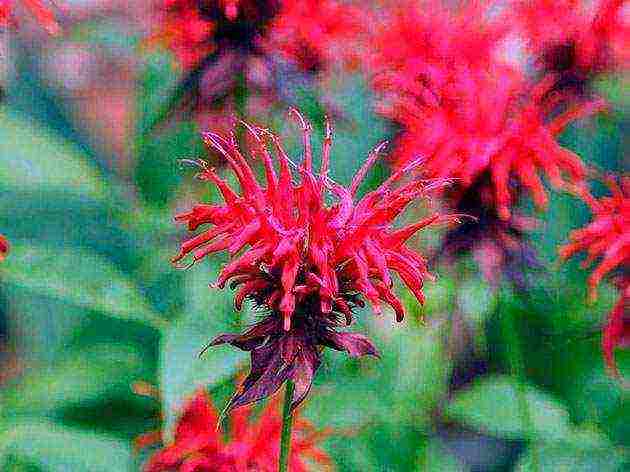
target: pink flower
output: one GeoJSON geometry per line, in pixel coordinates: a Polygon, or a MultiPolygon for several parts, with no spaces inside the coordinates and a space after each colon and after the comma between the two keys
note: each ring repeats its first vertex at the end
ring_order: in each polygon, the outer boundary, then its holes
{"type": "MultiPolygon", "coordinates": [[[[255,421],[252,416],[250,407],[243,408],[231,415],[227,439],[217,427],[218,414],[206,392],[201,389],[188,403],[178,421],[173,442],[165,446],[150,457],[144,468],[145,472],[177,471],[186,472],[276,472],[278,465],[279,445],[282,423],[277,402],[272,400],[255,421]]],[[[322,468],[332,469],[332,463],[327,454],[319,448],[318,444],[327,434],[316,431],[311,423],[295,414],[294,419],[294,429],[289,461],[290,470],[296,472],[305,472],[309,470],[308,464],[317,464],[322,468]]],[[[144,448],[160,440],[155,433],[148,433],[136,439],[136,443],[144,448]]]]}
{"type": "Polygon", "coordinates": [[[573,0],[514,0],[507,10],[506,21],[510,21],[523,35],[527,48],[547,71],[559,73],[566,86],[579,86],[597,74],[618,69],[627,69],[630,65],[630,57],[627,46],[630,39],[630,18],[624,0],[577,1],[573,0]]]}
{"type": "Polygon", "coordinates": [[[630,299],[630,277],[627,272],[630,267],[630,177],[621,177],[621,185],[617,184],[613,179],[609,179],[610,196],[596,200],[588,192],[582,195],[591,208],[593,215],[593,221],[585,227],[571,232],[570,243],[560,248],[561,259],[567,259],[579,252],[586,252],[587,256],[583,266],[588,266],[599,259],[599,263],[588,279],[591,300],[597,298],[597,288],[603,278],[618,268],[621,272],[618,282],[620,294],[619,301],[611,313],[603,334],[603,350],[607,363],[613,372],[617,373],[613,352],[615,347],[630,343],[630,319],[628,315],[628,303],[630,299]]]}
{"type": "Polygon", "coordinates": [[[558,144],[557,137],[570,122],[599,110],[605,105],[600,100],[572,102],[567,92],[554,89],[558,76],[551,74],[534,84],[515,66],[502,59],[499,46],[506,41],[513,27],[509,22],[497,20],[489,4],[473,2],[453,11],[438,7],[441,2],[426,2],[424,9],[404,1],[402,5],[385,23],[375,38],[376,50],[371,62],[373,87],[381,94],[380,111],[401,126],[401,131],[395,153],[395,165],[403,166],[421,156],[426,162],[422,169],[428,178],[454,178],[463,190],[475,185],[480,177],[489,174],[494,196],[494,206],[500,218],[508,220],[513,203],[521,194],[528,193],[540,209],[546,206],[547,194],[540,178],[544,175],[556,187],[584,186],[585,169],[579,157],[558,144]]]}
{"type": "Polygon", "coordinates": [[[2,262],[6,257],[9,251],[10,247],[8,240],[2,235],[0,233],[0,262],[2,262]]]}
{"type": "MultiPolygon", "coordinates": [[[[60,30],[59,26],[51,9],[41,0],[22,0],[22,4],[37,22],[51,34],[58,34],[60,30]]],[[[13,0],[0,0],[0,28],[5,28],[14,24],[13,17],[13,0]]]]}
{"type": "Polygon", "coordinates": [[[401,229],[394,229],[391,224],[411,202],[426,195],[436,184],[419,180],[403,181],[415,164],[398,170],[378,188],[355,202],[355,196],[364,176],[377,158],[383,144],[373,151],[348,188],[338,185],[328,175],[333,132],[328,124],[323,147],[320,173],[312,171],[310,127],[296,110],[291,110],[303,129],[304,159],[295,169],[299,177],[298,182],[291,169],[292,164],[276,136],[265,130],[243,123],[256,144],[253,155],[262,162],[265,172],[266,186],[261,185],[237,145],[234,133],[227,137],[208,132],[203,136],[208,145],[225,157],[240,184],[240,193],[236,192],[210,168],[203,163],[199,178],[214,183],[223,196],[224,204],[199,204],[175,218],[194,230],[203,225],[210,227],[182,244],[176,263],[187,257],[193,263],[219,251],[228,251],[232,258],[221,272],[215,285],[222,288],[226,283],[239,288],[234,299],[237,310],[248,297],[272,313],[241,335],[221,335],[211,345],[229,343],[252,354],[252,371],[230,403],[232,407],[250,403],[274,393],[288,378],[296,383],[293,408],[306,397],[320,362],[320,345],[347,352],[353,356],[378,355],[376,349],[366,337],[359,334],[338,332],[335,328],[352,323],[354,306],[363,305],[362,296],[370,303],[376,313],[380,313],[382,304],[389,304],[395,311],[397,320],[403,320],[404,308],[393,291],[392,272],[396,272],[421,304],[424,300],[422,289],[424,279],[430,276],[423,257],[405,246],[405,241],[423,228],[440,220],[440,215],[435,215],[401,229]],[[276,150],[279,172],[274,168],[273,159],[267,147],[270,142],[276,150]]]}

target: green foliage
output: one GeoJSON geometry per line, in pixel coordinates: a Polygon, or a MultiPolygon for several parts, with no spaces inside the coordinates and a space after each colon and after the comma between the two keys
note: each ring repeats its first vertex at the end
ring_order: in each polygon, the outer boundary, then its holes
{"type": "MultiPolygon", "coordinates": [[[[198,388],[207,387],[219,408],[235,387],[236,376],[248,368],[248,355],[225,345],[199,353],[216,334],[240,331],[260,315],[249,307],[235,314],[230,290],[209,289],[225,258],[197,264],[190,271],[176,271],[169,263],[186,231],[173,225],[172,213],[189,205],[191,195],[202,195],[207,202],[217,197],[210,187],[192,179],[193,170],[178,167],[177,159],[206,157],[197,124],[171,112],[181,75],[168,54],[153,52],[142,57],[135,102],[137,117],[132,138],[133,174],[128,180],[107,167],[43,107],[33,91],[39,81],[27,76],[20,85],[23,112],[0,108],[0,232],[11,241],[11,251],[0,267],[0,469],[10,471],[137,471],[140,460],[131,456],[131,440],[142,433],[162,426],[165,438],[171,438],[181,407],[198,388]],[[149,399],[133,393],[132,386],[141,380],[159,389],[159,398],[149,399]]],[[[515,456],[506,468],[516,470],[625,470],[628,466],[629,409],[626,392],[606,374],[601,357],[599,330],[617,295],[611,286],[602,285],[597,304],[586,305],[585,274],[574,261],[559,267],[556,247],[567,240],[569,231],[589,220],[587,208],[568,194],[552,193],[549,207],[532,239],[545,269],[533,275],[527,293],[500,292],[482,280],[473,263],[439,271],[439,280],[425,284],[426,304],[421,308],[402,286],[397,288],[409,313],[404,323],[394,323],[390,312],[377,319],[367,310],[356,310],[357,323],[348,329],[369,334],[381,352],[381,359],[349,359],[344,354],[328,350],[302,414],[320,428],[333,428],[324,445],[340,471],[402,470],[469,471],[470,463],[445,445],[445,425],[458,431],[473,431],[502,442],[515,456]],[[470,353],[461,346],[471,348],[484,364],[462,388],[453,388],[470,353]],[[509,345],[516,338],[524,355],[520,377],[513,376],[509,345]],[[516,327],[511,337],[499,328],[507,315],[516,327]]],[[[286,94],[314,123],[314,151],[317,165],[321,149],[324,114],[330,115],[335,125],[330,177],[346,185],[374,146],[396,135],[390,124],[375,114],[368,86],[359,76],[339,76],[325,90],[312,83],[286,94]]],[[[624,79],[609,78],[597,85],[616,105],[614,113],[567,130],[562,141],[601,169],[622,169],[624,79]]],[[[124,38],[119,26],[98,21],[73,31],[73,39],[128,53],[137,46],[135,38],[124,38]]],[[[287,118],[284,103],[250,120],[280,132],[294,161],[300,162],[301,140],[296,124],[287,118]]],[[[383,161],[370,172],[361,192],[371,190],[389,174],[383,161]]],[[[241,87],[237,106],[243,112],[253,92],[241,87]]],[[[629,353],[618,352],[621,370],[630,374],[629,353]]]]}

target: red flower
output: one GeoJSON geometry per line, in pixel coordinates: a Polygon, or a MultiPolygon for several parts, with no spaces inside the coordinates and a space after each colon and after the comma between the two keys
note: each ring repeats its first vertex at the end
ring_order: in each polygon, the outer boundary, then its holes
{"type": "Polygon", "coordinates": [[[560,248],[561,259],[566,259],[579,252],[585,251],[588,257],[583,265],[587,266],[599,259],[599,263],[589,278],[590,298],[595,299],[597,295],[597,286],[606,275],[619,268],[622,272],[618,285],[621,293],[620,299],[610,316],[603,337],[603,349],[608,364],[613,372],[617,372],[613,355],[614,347],[630,342],[630,320],[628,314],[628,302],[630,298],[630,277],[627,272],[630,267],[630,177],[622,177],[620,186],[610,178],[609,185],[612,195],[597,200],[587,193],[583,195],[593,213],[593,221],[584,228],[573,231],[570,236],[572,242],[560,248]]]}
{"type": "Polygon", "coordinates": [[[468,6],[454,13],[439,10],[428,13],[408,6],[385,24],[376,41],[378,46],[373,62],[375,70],[373,85],[383,96],[381,111],[402,126],[396,154],[396,165],[403,166],[421,155],[426,161],[423,170],[426,176],[433,178],[456,178],[461,189],[467,189],[486,173],[490,175],[496,210],[502,219],[510,218],[510,207],[518,195],[511,181],[517,182],[523,190],[529,192],[539,207],[545,207],[547,195],[540,178],[543,173],[556,187],[583,185],[585,170],[579,157],[558,144],[555,138],[571,121],[600,109],[604,103],[597,101],[566,104],[566,95],[553,89],[557,77],[550,75],[533,87],[520,70],[501,60],[499,45],[506,40],[509,27],[491,20],[492,12],[481,2],[473,2],[468,6]]]}
{"type": "MultiPolygon", "coordinates": [[[[22,4],[40,25],[46,29],[51,34],[58,34],[60,29],[55,17],[50,8],[46,6],[42,0],[22,0],[22,4]]],[[[13,0],[0,0],[0,28],[11,26],[13,23],[13,0]]]]}
{"type": "Polygon", "coordinates": [[[363,335],[337,332],[336,327],[352,322],[352,307],[363,304],[361,296],[369,301],[375,312],[380,313],[383,302],[392,306],[399,321],[405,314],[402,304],[392,291],[392,272],[396,272],[421,304],[423,280],[429,276],[424,258],[405,246],[405,241],[418,231],[440,219],[438,214],[399,230],[392,229],[392,223],[408,204],[425,194],[434,184],[415,180],[393,187],[412,169],[413,165],[396,172],[382,185],[355,203],[354,198],[365,174],[377,158],[382,145],[373,152],[347,189],[327,177],[333,133],[328,125],[323,148],[320,175],[313,173],[309,126],[297,111],[291,110],[299,120],[303,129],[304,159],[297,169],[301,182],[296,183],[291,171],[292,164],[277,138],[267,131],[244,124],[257,146],[254,154],[261,160],[265,170],[266,186],[261,186],[238,147],[233,133],[226,138],[210,132],[204,135],[207,144],[224,156],[238,180],[241,190],[239,195],[204,162],[198,178],[215,183],[225,200],[224,204],[198,204],[190,211],[176,217],[177,221],[187,222],[190,231],[208,223],[212,227],[184,243],[174,263],[190,255],[193,263],[217,251],[228,250],[233,259],[220,273],[216,285],[222,288],[230,279],[232,287],[241,286],[235,296],[235,306],[239,310],[244,299],[249,298],[271,311],[270,315],[243,334],[218,336],[210,345],[229,343],[243,350],[252,351],[252,371],[231,402],[233,408],[273,394],[288,378],[296,383],[293,408],[306,397],[320,362],[320,346],[327,346],[354,356],[377,355],[376,348],[363,335]],[[270,140],[276,149],[279,170],[277,174],[266,145],[270,140]],[[337,201],[328,205],[327,193],[337,201]]]}
{"type": "Polygon", "coordinates": [[[333,0],[284,0],[281,12],[272,20],[265,42],[270,55],[279,54],[299,66],[301,70],[315,72],[319,71],[329,64],[341,60],[347,63],[356,64],[363,53],[360,39],[366,32],[365,26],[369,15],[365,8],[359,8],[347,3],[333,0]]]}
{"type": "MultiPolygon", "coordinates": [[[[279,442],[282,426],[277,402],[273,401],[267,405],[257,420],[253,420],[251,409],[246,407],[236,412],[231,416],[227,440],[217,428],[218,414],[205,391],[201,390],[186,405],[177,425],[173,442],[155,453],[150,457],[144,468],[146,472],[174,471],[189,472],[276,472],[279,453],[279,442]]],[[[320,467],[332,468],[331,460],[326,453],[319,448],[318,444],[327,434],[316,431],[311,423],[295,414],[294,419],[294,428],[289,461],[290,471],[303,472],[309,470],[308,463],[317,463],[320,467]]],[[[144,447],[158,441],[154,433],[147,433],[135,441],[144,447]]]]}
{"type": "Polygon", "coordinates": [[[0,262],[1,262],[5,259],[7,254],[8,254],[10,247],[8,240],[2,235],[0,233],[0,262]]]}
{"type": "Polygon", "coordinates": [[[630,39],[630,23],[625,2],[621,0],[577,1],[572,0],[514,0],[510,9],[507,21],[511,21],[523,34],[526,46],[539,60],[546,70],[560,73],[565,86],[579,86],[596,74],[630,66],[630,57],[627,46],[630,39]]]}

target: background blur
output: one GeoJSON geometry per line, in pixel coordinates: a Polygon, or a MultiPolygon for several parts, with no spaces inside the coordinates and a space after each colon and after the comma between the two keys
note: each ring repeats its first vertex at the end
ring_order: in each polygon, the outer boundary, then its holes
{"type": "MultiPolygon", "coordinates": [[[[63,38],[51,38],[26,22],[15,35],[3,35],[2,80],[5,97],[0,109],[0,231],[11,242],[11,251],[0,269],[0,471],[137,471],[148,452],[132,450],[134,437],[162,427],[167,437],[183,401],[200,386],[206,385],[220,407],[234,387],[234,377],[248,365],[248,355],[229,348],[213,348],[201,360],[196,355],[215,334],[245,327],[252,314],[234,314],[230,294],[207,288],[220,264],[200,264],[192,271],[178,271],[169,264],[186,230],[173,224],[172,215],[196,200],[215,198],[202,183],[193,180],[194,170],[178,164],[180,158],[208,157],[198,133],[226,120],[210,108],[198,114],[182,113],[149,127],[179,76],[172,56],[157,48],[144,48],[140,2],[77,2],[63,38]],[[156,389],[160,396],[143,394],[156,389]]],[[[630,468],[630,405],[627,392],[605,373],[600,347],[602,322],[614,303],[614,289],[603,285],[597,304],[586,305],[586,274],[575,261],[560,265],[556,248],[590,217],[585,205],[568,195],[553,193],[547,213],[529,212],[542,222],[531,238],[544,267],[526,272],[527,290],[518,292],[506,283],[497,288],[485,283],[473,258],[451,266],[435,266],[438,282],[426,284],[427,304],[422,309],[408,299],[409,317],[399,325],[386,317],[358,316],[358,330],[368,330],[383,355],[382,360],[351,360],[337,352],[327,352],[313,391],[301,410],[316,426],[334,428],[324,447],[341,471],[392,470],[528,470],[533,453],[547,470],[615,471],[630,468]],[[523,420],[523,407],[533,412],[532,420],[523,420]],[[518,402],[518,391],[525,392],[526,405],[518,402]]],[[[373,102],[361,75],[345,73],[322,83],[286,71],[280,78],[285,101],[267,107],[255,91],[239,87],[229,108],[258,124],[270,124],[296,146],[297,129],[285,119],[287,106],[296,105],[315,123],[315,135],[321,139],[324,109],[331,113],[335,123],[332,176],[346,184],[374,144],[394,136],[396,129],[373,112],[373,102]]],[[[591,164],[613,172],[623,170],[624,136],[628,130],[627,78],[611,77],[599,82],[599,92],[614,104],[614,111],[571,127],[560,140],[591,164]]],[[[630,352],[617,350],[620,371],[630,374],[630,352]]],[[[438,232],[421,242],[427,254],[436,248],[438,232]]],[[[388,173],[384,165],[371,176],[372,186],[388,173]]]]}

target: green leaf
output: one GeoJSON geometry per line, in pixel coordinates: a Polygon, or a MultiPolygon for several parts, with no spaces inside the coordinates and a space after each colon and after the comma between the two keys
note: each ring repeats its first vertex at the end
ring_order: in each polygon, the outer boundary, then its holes
{"type": "Polygon", "coordinates": [[[184,316],[174,324],[165,334],[161,348],[162,353],[160,371],[165,426],[164,431],[167,437],[171,432],[185,402],[199,387],[214,387],[233,377],[246,358],[246,354],[229,346],[220,346],[207,350],[203,356],[199,358],[199,353],[213,337],[225,332],[238,332],[241,328],[234,322],[237,317],[234,312],[232,296],[229,290],[221,291],[209,288],[207,284],[216,278],[217,268],[204,264],[199,264],[188,272],[186,283],[186,297],[188,304],[184,316]]]}
{"type": "Polygon", "coordinates": [[[0,436],[0,467],[9,466],[12,457],[38,465],[46,472],[90,472],[131,471],[133,462],[130,448],[128,444],[105,436],[63,426],[47,421],[35,421],[28,423],[15,424],[0,436]]]}
{"type": "Polygon", "coordinates": [[[54,248],[41,246],[16,244],[11,249],[10,255],[0,268],[0,276],[5,284],[12,284],[36,293],[64,301],[70,304],[118,318],[138,321],[161,330],[166,324],[150,306],[140,291],[129,278],[107,260],[91,252],[79,249],[54,248]]]}
{"type": "Polygon", "coordinates": [[[7,190],[15,189],[21,191],[45,189],[49,191],[57,190],[69,194],[81,195],[85,197],[100,199],[108,199],[108,187],[95,168],[82,156],[77,148],[53,135],[46,129],[16,112],[0,109],[0,180],[0,188],[7,190]]]}
{"type": "Polygon", "coordinates": [[[129,344],[100,343],[81,349],[68,350],[48,368],[28,371],[19,384],[5,390],[1,396],[3,408],[2,415],[40,414],[66,407],[96,401],[118,393],[131,393],[130,385],[135,381],[144,378],[145,370],[142,356],[138,349],[129,344]]]}
{"type": "Polygon", "coordinates": [[[430,438],[421,446],[416,470],[421,471],[461,472],[465,470],[462,464],[442,445],[438,439],[430,438]]]}
{"type": "Polygon", "coordinates": [[[604,472],[614,472],[625,470],[623,466],[625,459],[621,452],[605,442],[594,444],[588,441],[582,445],[576,441],[570,442],[535,443],[525,452],[516,465],[515,470],[519,472],[549,471],[558,472],[589,472],[593,471],[604,472]]]}
{"type": "Polygon", "coordinates": [[[568,414],[564,406],[548,395],[530,386],[525,386],[525,398],[530,420],[524,418],[521,410],[523,406],[519,400],[520,389],[516,380],[510,377],[502,376],[496,376],[481,379],[466,390],[456,394],[444,411],[446,418],[450,420],[460,422],[481,432],[501,437],[517,439],[526,438],[556,439],[566,437],[571,427],[568,414]]]}
{"type": "Polygon", "coordinates": [[[147,201],[154,205],[163,206],[167,204],[173,196],[178,187],[184,172],[178,164],[178,159],[194,159],[200,157],[205,157],[205,150],[197,124],[190,122],[183,122],[176,125],[163,134],[144,141],[138,145],[136,160],[135,180],[142,195],[147,201]]]}

